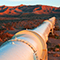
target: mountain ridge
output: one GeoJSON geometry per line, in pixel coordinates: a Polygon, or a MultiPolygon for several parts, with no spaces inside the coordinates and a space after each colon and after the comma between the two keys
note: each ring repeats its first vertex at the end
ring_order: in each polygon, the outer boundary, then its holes
{"type": "Polygon", "coordinates": [[[29,6],[25,5],[22,4],[18,6],[4,6],[6,5],[0,6],[0,15],[3,15],[1,16],[6,15],[20,15],[22,13],[28,13],[41,14],[60,14],[60,7],[56,7],[44,5],[27,5],[29,6]]]}

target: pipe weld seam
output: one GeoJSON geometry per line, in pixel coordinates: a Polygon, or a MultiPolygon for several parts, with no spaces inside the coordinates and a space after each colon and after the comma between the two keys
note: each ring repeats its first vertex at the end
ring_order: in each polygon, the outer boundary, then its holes
{"type": "Polygon", "coordinates": [[[49,22],[50,23],[52,28],[53,28],[53,25],[51,21],[47,20],[43,21],[45,22],[49,22]]]}
{"type": "Polygon", "coordinates": [[[32,44],[27,41],[20,39],[14,39],[10,40],[7,40],[13,42],[13,41],[17,41],[22,42],[29,46],[33,51],[36,57],[36,60],[38,60],[37,51],[32,44]]]}

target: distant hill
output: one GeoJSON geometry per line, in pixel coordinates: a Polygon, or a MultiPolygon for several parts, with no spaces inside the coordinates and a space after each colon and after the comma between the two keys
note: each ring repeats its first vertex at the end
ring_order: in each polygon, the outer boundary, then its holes
{"type": "Polygon", "coordinates": [[[28,6],[21,4],[23,5],[15,6],[4,6],[6,5],[0,6],[0,16],[10,15],[11,16],[17,16],[24,13],[25,14],[26,13],[27,14],[31,13],[38,14],[60,14],[60,7],[56,7],[43,5],[28,5],[28,6]]]}

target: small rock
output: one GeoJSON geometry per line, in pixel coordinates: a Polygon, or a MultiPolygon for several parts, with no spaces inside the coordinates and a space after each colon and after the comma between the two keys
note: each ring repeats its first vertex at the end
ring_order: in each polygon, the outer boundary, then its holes
{"type": "Polygon", "coordinates": [[[0,42],[3,42],[1,38],[0,37],[0,42]]]}
{"type": "Polygon", "coordinates": [[[51,51],[48,51],[48,54],[53,54],[54,53],[52,49],[51,51]]]}
{"type": "Polygon", "coordinates": [[[5,37],[4,42],[8,40],[8,38],[6,38],[5,37]]]}
{"type": "Polygon", "coordinates": [[[10,30],[16,30],[12,27],[10,27],[10,30]]]}
{"type": "Polygon", "coordinates": [[[59,48],[55,48],[55,52],[59,51],[59,48]]]}
{"type": "Polygon", "coordinates": [[[51,54],[51,51],[48,51],[48,54],[51,54]]]}
{"type": "Polygon", "coordinates": [[[51,52],[52,55],[54,53],[52,49],[51,52]]]}
{"type": "Polygon", "coordinates": [[[55,57],[60,57],[60,54],[56,53],[52,55],[55,57]]]}
{"type": "Polygon", "coordinates": [[[60,44],[57,45],[60,47],[60,44]]]}

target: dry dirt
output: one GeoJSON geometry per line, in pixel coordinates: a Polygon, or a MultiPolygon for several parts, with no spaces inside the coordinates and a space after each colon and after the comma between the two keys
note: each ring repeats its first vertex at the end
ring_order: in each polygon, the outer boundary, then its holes
{"type": "Polygon", "coordinates": [[[48,60],[60,60],[60,22],[60,18],[57,18],[56,24],[57,28],[58,29],[54,30],[55,35],[56,34],[55,38],[53,37],[49,37],[48,42],[48,60]],[[57,37],[58,35],[59,37],[57,37]]]}

